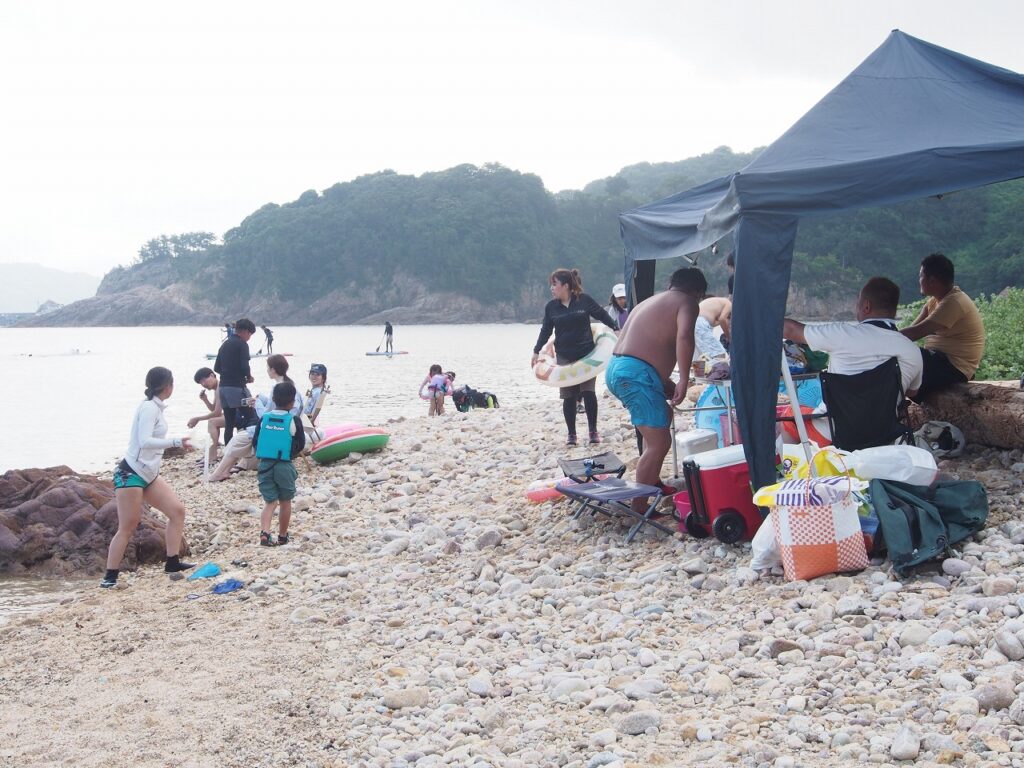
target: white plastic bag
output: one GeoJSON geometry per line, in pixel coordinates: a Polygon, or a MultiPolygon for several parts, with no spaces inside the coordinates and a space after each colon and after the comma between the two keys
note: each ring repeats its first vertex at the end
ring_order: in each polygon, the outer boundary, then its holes
{"type": "Polygon", "coordinates": [[[934,457],[929,451],[914,446],[904,445],[890,445],[858,450],[845,455],[843,459],[851,471],[858,477],[866,480],[879,479],[895,481],[920,486],[928,486],[935,480],[938,470],[934,457]]]}
{"type": "Polygon", "coordinates": [[[782,560],[775,534],[775,528],[770,518],[774,513],[773,510],[759,527],[751,542],[752,548],[752,558],[750,566],[755,571],[765,570],[782,566],[782,560]]]}

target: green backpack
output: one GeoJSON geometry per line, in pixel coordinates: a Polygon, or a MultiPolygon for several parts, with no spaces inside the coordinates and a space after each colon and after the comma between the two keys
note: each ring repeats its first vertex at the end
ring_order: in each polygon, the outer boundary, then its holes
{"type": "Polygon", "coordinates": [[[871,503],[879,519],[884,545],[896,573],[902,576],[915,566],[943,555],[950,546],[961,541],[984,527],[988,512],[987,495],[982,485],[975,481],[941,481],[930,487],[916,486],[886,480],[872,480],[870,484],[871,503]]]}

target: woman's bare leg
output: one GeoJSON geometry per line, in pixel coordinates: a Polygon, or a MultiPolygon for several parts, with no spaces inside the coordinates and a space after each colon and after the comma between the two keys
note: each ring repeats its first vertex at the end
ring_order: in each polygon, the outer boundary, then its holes
{"type": "Polygon", "coordinates": [[[107,563],[107,570],[119,570],[125,551],[141,519],[141,509],[144,489],[133,487],[115,490],[115,495],[118,517],[118,528],[109,545],[107,563]]]}
{"type": "Polygon", "coordinates": [[[165,534],[166,552],[169,557],[179,555],[182,541],[186,511],[184,504],[180,501],[170,486],[163,479],[158,477],[144,490],[144,498],[146,502],[163,513],[168,519],[165,534]]]}

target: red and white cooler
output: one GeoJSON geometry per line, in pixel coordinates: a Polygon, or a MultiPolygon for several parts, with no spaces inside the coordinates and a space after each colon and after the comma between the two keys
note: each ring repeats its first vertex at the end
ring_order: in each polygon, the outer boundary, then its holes
{"type": "Polygon", "coordinates": [[[674,497],[681,519],[681,527],[695,538],[704,538],[712,534],[725,544],[752,539],[762,520],[760,510],[753,504],[748,467],[741,444],[690,455],[684,459],[682,468],[687,490],[674,497]]]}

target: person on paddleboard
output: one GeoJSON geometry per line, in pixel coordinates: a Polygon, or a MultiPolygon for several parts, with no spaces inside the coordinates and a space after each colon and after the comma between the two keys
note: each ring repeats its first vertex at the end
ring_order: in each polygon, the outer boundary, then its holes
{"type": "Polygon", "coordinates": [[[385,337],[385,351],[388,353],[393,353],[393,325],[388,321],[386,321],[384,333],[385,337]]]}
{"type": "Polygon", "coordinates": [[[262,325],[261,328],[264,332],[266,345],[266,352],[268,356],[273,354],[272,345],[273,345],[274,337],[272,331],[266,325],[262,325]]]}

